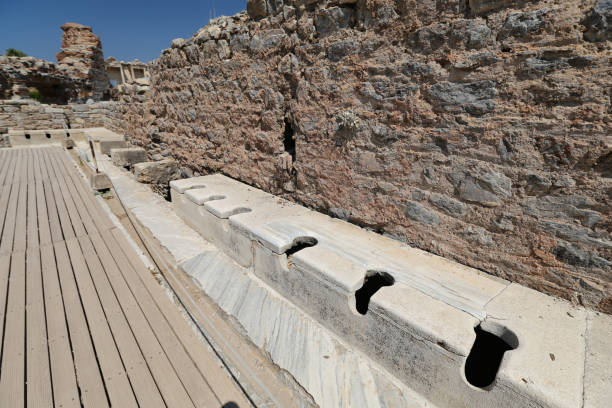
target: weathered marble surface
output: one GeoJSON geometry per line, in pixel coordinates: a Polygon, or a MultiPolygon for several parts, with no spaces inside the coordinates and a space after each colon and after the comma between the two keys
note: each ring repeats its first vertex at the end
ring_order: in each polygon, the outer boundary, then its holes
{"type": "MultiPolygon", "coordinates": [[[[253,253],[253,261],[238,269],[255,275],[286,299],[344,341],[367,355],[407,385],[440,406],[479,407],[582,407],[584,382],[586,311],[567,302],[515,284],[493,279],[477,271],[410,247],[347,223],[300,207],[220,175],[178,181],[171,186],[176,212],[205,237],[218,243],[218,249],[241,264],[245,264],[244,253],[253,253]],[[479,325],[486,331],[505,339],[513,348],[504,355],[495,380],[484,392],[467,384],[462,367],[476,337],[473,328],[479,325]],[[355,312],[355,294],[370,271],[384,271],[396,279],[394,285],[383,287],[370,298],[368,312],[362,316],[355,312]],[[316,244],[289,255],[284,252],[302,237],[316,238],[316,244]]],[[[245,303],[267,315],[267,311],[250,304],[252,293],[242,300],[234,275],[227,281],[217,273],[230,267],[220,265],[217,250],[214,255],[201,256],[197,264],[187,263],[184,267],[202,284],[205,291],[232,315],[241,315],[245,303]]],[[[612,338],[606,342],[612,348],[612,338]]]]}
{"type": "Polygon", "coordinates": [[[206,294],[212,298],[221,308],[239,321],[252,341],[268,353],[275,363],[290,373],[310,394],[321,407],[418,407],[433,406],[393,379],[382,369],[358,352],[351,349],[324,328],[283,298],[246,270],[240,267],[216,249],[211,249],[181,264],[182,268],[196,279],[206,294]]]}
{"type": "Polygon", "coordinates": [[[205,293],[225,311],[237,319],[244,329],[248,339],[270,355],[271,360],[282,369],[287,371],[313,398],[318,405],[331,408],[342,407],[435,407],[358,351],[353,350],[310,317],[299,310],[252,274],[232,261],[183,222],[174,212],[170,204],[154,193],[147,186],[137,183],[126,171],[116,168],[108,159],[102,158],[99,163],[101,168],[111,177],[116,191],[124,204],[134,215],[159,241],[185,271],[194,277],[205,293]]]}
{"type": "Polygon", "coordinates": [[[115,189],[120,197],[122,202],[142,224],[146,226],[161,244],[165,248],[173,255],[177,263],[193,257],[201,252],[202,248],[211,246],[202,237],[186,225],[175,213],[168,202],[158,195],[153,193],[149,187],[135,181],[129,173],[114,166],[108,158],[98,157],[98,162],[101,170],[105,172],[111,179],[115,189]]]}
{"type": "Polygon", "coordinates": [[[584,408],[608,407],[612,406],[612,367],[611,360],[612,348],[610,345],[610,340],[612,336],[612,316],[589,311],[587,319],[586,344],[585,350],[586,358],[584,370],[584,408]]]}
{"type": "MultiPolygon", "coordinates": [[[[364,230],[356,226],[307,209],[221,175],[212,175],[171,182],[176,211],[187,211],[190,215],[185,217],[205,238],[217,241],[224,235],[228,235],[226,248],[233,254],[250,252],[251,240],[256,241],[277,254],[282,254],[297,240],[304,237],[311,237],[317,240],[317,246],[363,267],[361,279],[368,270],[386,271],[392,275],[398,284],[410,286],[428,294],[432,297],[482,319],[485,315],[483,306],[506,286],[507,282],[480,275],[473,270],[417,249],[411,248],[391,239],[364,230]],[[240,244],[237,234],[242,234],[248,239],[242,248],[234,248],[240,244]],[[224,228],[218,228],[215,224],[224,223],[224,228]],[[184,191],[184,198],[180,196],[180,190],[184,191]],[[218,219],[230,219],[228,223],[218,219]]],[[[340,271],[334,261],[325,261],[333,257],[317,254],[310,257],[306,251],[295,255],[296,261],[315,268],[322,275],[334,276],[340,271]]],[[[251,265],[248,261],[238,262],[245,266],[251,265]]]]}

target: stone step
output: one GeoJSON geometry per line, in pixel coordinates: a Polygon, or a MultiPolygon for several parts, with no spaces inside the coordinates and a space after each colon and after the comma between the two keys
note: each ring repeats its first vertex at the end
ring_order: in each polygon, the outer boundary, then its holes
{"type": "Polygon", "coordinates": [[[125,148],[117,148],[111,149],[111,158],[113,162],[116,166],[123,167],[130,167],[137,163],[141,163],[147,161],[146,151],[142,148],[138,147],[129,147],[125,148]]]}

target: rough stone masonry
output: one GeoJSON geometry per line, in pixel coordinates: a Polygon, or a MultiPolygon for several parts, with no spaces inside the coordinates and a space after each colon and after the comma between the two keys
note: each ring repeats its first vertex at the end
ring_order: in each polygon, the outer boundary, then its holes
{"type": "Polygon", "coordinates": [[[80,96],[85,99],[92,98],[95,102],[109,97],[110,84],[106,70],[100,38],[93,33],[91,27],[82,25],[77,23],[66,23],[60,27],[63,31],[62,46],[61,52],[56,55],[58,62],[58,66],[68,72],[71,77],[85,80],[87,86],[80,96]]]}
{"type": "Polygon", "coordinates": [[[448,0],[248,0],[246,13],[217,18],[189,39],[177,39],[151,65],[151,91],[145,103],[132,103],[125,96],[120,108],[132,141],[148,149],[150,155],[172,156],[182,163],[184,174],[218,172],[475,268],[612,314],[612,106],[611,0],[448,0]]]}
{"type": "Polygon", "coordinates": [[[75,23],[67,23],[61,26],[63,33],[61,52],[57,54],[58,64],[32,57],[6,57],[0,56],[0,99],[29,99],[28,87],[35,87],[40,93],[40,101],[45,104],[59,104],[63,105],[69,102],[99,101],[109,98],[110,84],[107,74],[100,40],[92,31],[91,27],[75,23]]]}

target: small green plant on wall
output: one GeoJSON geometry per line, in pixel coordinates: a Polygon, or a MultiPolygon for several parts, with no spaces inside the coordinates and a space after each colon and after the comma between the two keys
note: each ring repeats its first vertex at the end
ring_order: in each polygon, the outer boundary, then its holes
{"type": "Polygon", "coordinates": [[[10,48],[6,50],[5,55],[5,56],[20,57],[25,57],[28,55],[22,51],[19,50],[14,48],[10,48]]]}
{"type": "Polygon", "coordinates": [[[29,96],[33,99],[40,102],[41,98],[41,95],[39,90],[35,88],[31,87],[33,88],[29,88],[29,96]]]}

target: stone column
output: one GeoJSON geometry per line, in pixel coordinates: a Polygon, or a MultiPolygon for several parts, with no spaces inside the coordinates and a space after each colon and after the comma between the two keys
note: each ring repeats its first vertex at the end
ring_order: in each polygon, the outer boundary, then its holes
{"type": "Polygon", "coordinates": [[[125,84],[125,78],[123,68],[124,70],[123,64],[120,63],[119,65],[120,67],[120,72],[122,84],[125,84]]]}

